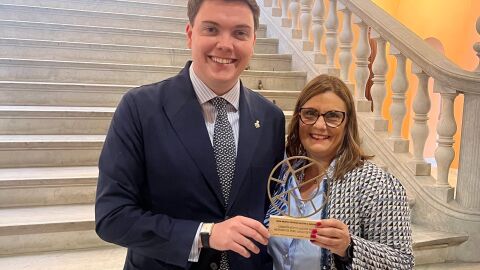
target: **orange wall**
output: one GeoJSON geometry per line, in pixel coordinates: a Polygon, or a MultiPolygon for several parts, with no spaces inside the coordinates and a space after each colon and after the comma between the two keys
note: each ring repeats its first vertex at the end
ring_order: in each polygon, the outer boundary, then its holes
{"type": "MultiPolygon", "coordinates": [[[[462,0],[458,1],[444,0],[372,0],[378,5],[423,39],[435,37],[442,43],[446,57],[462,68],[468,70],[474,70],[478,64],[478,59],[471,46],[480,39],[475,29],[475,22],[480,13],[480,0],[462,0]]],[[[460,144],[461,126],[462,120],[463,96],[459,95],[455,102],[455,116],[457,124],[457,132],[454,138],[455,156],[453,167],[458,168],[458,156],[460,144]]],[[[383,112],[386,118],[390,117],[389,108],[391,101],[391,83],[396,65],[393,57],[388,55],[389,70],[387,87],[388,91],[383,112]]],[[[431,131],[435,130],[440,104],[439,94],[433,94],[431,89],[432,108],[429,115],[429,126],[431,131]]],[[[409,108],[415,94],[418,81],[414,75],[410,73],[410,61],[407,61],[407,71],[409,82],[409,88],[407,92],[407,102],[409,108]]],[[[432,157],[436,146],[436,134],[431,132],[431,136],[428,138],[425,153],[425,157],[432,157]]],[[[412,111],[409,111],[405,119],[403,137],[409,137],[412,111]]]]}

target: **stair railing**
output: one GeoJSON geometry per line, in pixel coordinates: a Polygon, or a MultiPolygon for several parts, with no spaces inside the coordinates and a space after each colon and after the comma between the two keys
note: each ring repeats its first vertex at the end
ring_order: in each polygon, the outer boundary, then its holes
{"type": "MultiPolygon", "coordinates": [[[[364,115],[374,132],[379,135],[387,134],[386,143],[392,152],[407,158],[407,166],[415,181],[431,196],[442,204],[464,213],[480,215],[480,134],[480,122],[477,115],[480,110],[480,66],[474,71],[463,70],[439,53],[411,31],[369,0],[310,0],[291,0],[288,6],[288,0],[264,0],[264,6],[274,6],[273,16],[281,17],[279,24],[285,28],[291,39],[296,39],[300,49],[311,59],[311,66],[316,67],[318,72],[325,72],[338,75],[354,90],[359,114],[364,115]],[[454,103],[457,95],[464,95],[461,147],[459,153],[459,166],[456,191],[448,182],[449,171],[455,154],[453,146],[457,125],[454,116],[454,103]],[[408,109],[405,100],[409,82],[407,76],[407,60],[412,63],[412,72],[418,79],[417,91],[411,106],[413,111],[410,132],[413,148],[409,154],[409,140],[401,136],[405,133],[403,124],[408,109]],[[429,78],[433,78],[435,92],[441,95],[441,108],[436,131],[428,130],[427,120],[431,117],[438,117],[429,115],[431,100],[428,93],[429,78]],[[389,70],[386,53],[393,55],[396,61],[396,67],[391,85],[392,101],[389,110],[391,117],[388,121],[382,116],[382,110],[388,89],[386,75],[389,70]],[[431,165],[425,161],[424,150],[429,132],[437,132],[437,147],[435,151],[435,158],[437,165],[437,178],[423,176],[431,176],[431,165]],[[371,88],[372,102],[364,98],[369,75],[368,60],[370,53],[369,36],[376,41],[377,51],[373,66],[373,84],[371,88]],[[359,33],[356,48],[352,47],[353,35],[352,24],[358,25],[359,33]],[[342,27],[339,33],[339,12],[343,13],[342,27]],[[354,69],[354,79],[350,80],[349,73],[352,65],[354,69]],[[391,121],[391,131],[387,132],[389,121],[391,121]],[[323,40],[325,55],[321,54],[323,40]],[[328,1],[328,10],[324,9],[328,1]],[[337,56],[339,65],[335,65],[337,56]],[[388,43],[390,50],[386,52],[388,43]]],[[[474,48],[480,58],[480,43],[475,43],[474,48]]],[[[480,17],[475,26],[480,34],[480,17]]]]}

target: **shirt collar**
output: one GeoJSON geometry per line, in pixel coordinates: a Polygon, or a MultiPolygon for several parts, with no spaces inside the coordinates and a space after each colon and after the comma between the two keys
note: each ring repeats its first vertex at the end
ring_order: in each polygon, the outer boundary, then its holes
{"type": "MultiPolygon", "coordinates": [[[[189,71],[190,78],[192,82],[195,93],[201,105],[209,101],[217,96],[204,82],[200,80],[196,74],[193,68],[193,62],[190,66],[189,71]]],[[[228,91],[221,97],[228,101],[237,111],[239,106],[240,86],[240,80],[237,80],[236,84],[228,91]]]]}

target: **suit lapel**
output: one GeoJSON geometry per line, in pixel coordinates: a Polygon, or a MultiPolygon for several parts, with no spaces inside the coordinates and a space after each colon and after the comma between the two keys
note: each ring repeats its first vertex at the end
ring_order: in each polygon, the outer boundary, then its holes
{"type": "Polygon", "coordinates": [[[173,78],[171,90],[164,106],[165,112],[170,121],[173,128],[181,141],[204,176],[208,185],[211,187],[220,203],[223,204],[223,199],[218,178],[213,150],[206,127],[201,107],[195,94],[188,72],[189,64],[186,66],[179,75],[173,78]]]}
{"type": "Polygon", "coordinates": [[[242,86],[241,89],[239,107],[240,116],[239,123],[239,138],[237,155],[235,168],[235,172],[227,210],[228,213],[246,178],[246,175],[250,170],[251,161],[261,134],[261,128],[256,128],[255,123],[257,120],[261,123],[263,119],[260,119],[255,111],[255,107],[251,98],[251,93],[242,86]]]}

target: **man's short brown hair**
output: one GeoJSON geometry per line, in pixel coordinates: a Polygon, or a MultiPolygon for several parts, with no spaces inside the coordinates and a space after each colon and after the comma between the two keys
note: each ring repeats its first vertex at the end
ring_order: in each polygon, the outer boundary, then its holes
{"type": "MultiPolygon", "coordinates": [[[[260,10],[258,5],[255,0],[224,0],[222,1],[229,2],[242,2],[247,4],[251,10],[253,15],[254,21],[254,28],[255,32],[258,29],[259,25],[259,20],[260,10]]],[[[196,16],[201,6],[205,0],[189,0],[188,3],[188,16],[190,24],[191,25],[193,26],[196,16]]]]}

